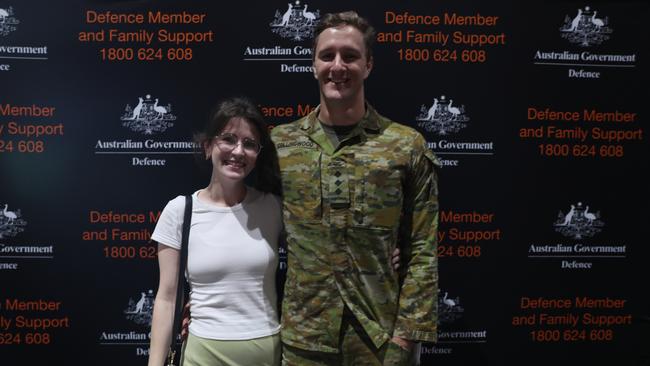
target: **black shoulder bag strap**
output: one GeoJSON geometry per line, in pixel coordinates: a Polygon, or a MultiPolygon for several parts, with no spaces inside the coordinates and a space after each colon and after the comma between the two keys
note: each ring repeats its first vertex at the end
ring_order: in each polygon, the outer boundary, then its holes
{"type": "Polygon", "coordinates": [[[175,305],[174,318],[172,326],[172,330],[170,348],[168,355],[167,364],[169,366],[173,366],[176,352],[176,340],[181,328],[185,294],[185,272],[187,263],[188,251],[188,242],[191,223],[192,207],[192,195],[185,195],[185,207],[182,230],[182,236],[177,287],[176,301],[175,305]]]}

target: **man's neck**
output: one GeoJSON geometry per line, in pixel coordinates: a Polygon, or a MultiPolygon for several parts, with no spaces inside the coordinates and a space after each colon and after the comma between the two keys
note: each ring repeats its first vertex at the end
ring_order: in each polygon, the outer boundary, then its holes
{"type": "Polygon", "coordinates": [[[322,98],[321,99],[320,109],[318,118],[324,123],[330,125],[350,125],[358,123],[363,117],[365,113],[365,101],[362,95],[361,97],[351,103],[348,103],[336,101],[327,101],[322,98]]]}

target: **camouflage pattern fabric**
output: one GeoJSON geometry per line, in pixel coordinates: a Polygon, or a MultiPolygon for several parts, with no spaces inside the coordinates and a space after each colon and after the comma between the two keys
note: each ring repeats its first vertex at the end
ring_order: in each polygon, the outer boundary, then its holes
{"type": "Polygon", "coordinates": [[[415,363],[415,358],[411,351],[407,351],[402,349],[397,345],[391,342],[386,342],[379,351],[371,354],[367,348],[357,348],[354,346],[364,346],[360,341],[355,344],[351,344],[348,348],[343,347],[343,354],[308,351],[285,345],[283,346],[282,355],[282,366],[409,366],[415,363]]]}
{"type": "Polygon", "coordinates": [[[282,366],[406,366],[413,365],[415,361],[414,350],[405,350],[393,342],[386,342],[381,348],[376,349],[357,320],[350,317],[349,310],[346,310],[342,321],[340,353],[329,353],[304,350],[283,344],[282,359],[282,366]]]}
{"type": "Polygon", "coordinates": [[[424,138],[413,129],[388,120],[367,104],[367,112],[353,132],[335,148],[317,120],[318,108],[298,121],[275,127],[272,131],[280,162],[283,191],[283,215],[287,234],[288,268],[282,311],[282,339],[284,343],[299,349],[339,353],[340,330],[344,308],[349,308],[378,350],[392,335],[418,341],[436,341],[438,279],[437,264],[438,194],[435,166],[439,166],[438,160],[427,147],[424,138]],[[390,264],[391,253],[397,245],[402,249],[402,273],[395,273],[390,264]]]}

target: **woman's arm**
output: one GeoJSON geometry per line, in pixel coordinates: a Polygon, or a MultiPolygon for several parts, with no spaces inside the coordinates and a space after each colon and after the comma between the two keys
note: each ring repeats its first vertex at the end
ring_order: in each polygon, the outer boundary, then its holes
{"type": "Polygon", "coordinates": [[[160,366],[164,364],[169,349],[175,305],[176,297],[180,251],[165,245],[158,244],[159,280],[159,285],[154,304],[148,366],[160,366]]]}

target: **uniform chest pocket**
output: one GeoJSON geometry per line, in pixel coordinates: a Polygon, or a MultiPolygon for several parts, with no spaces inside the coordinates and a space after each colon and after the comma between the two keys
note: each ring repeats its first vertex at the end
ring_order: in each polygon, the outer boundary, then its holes
{"type": "Polygon", "coordinates": [[[357,185],[356,200],[357,209],[355,212],[354,222],[356,226],[393,229],[398,226],[402,210],[404,194],[403,189],[404,170],[397,165],[392,164],[389,162],[375,161],[369,162],[360,162],[356,165],[360,170],[356,176],[361,178],[357,185]]]}
{"type": "Polygon", "coordinates": [[[284,216],[285,220],[296,222],[307,222],[320,221],[322,217],[322,202],[321,181],[320,164],[321,154],[319,150],[304,149],[297,151],[279,151],[279,155],[283,190],[284,216]]]}

